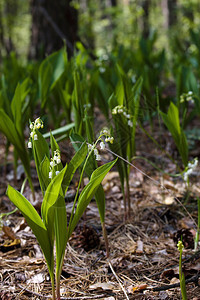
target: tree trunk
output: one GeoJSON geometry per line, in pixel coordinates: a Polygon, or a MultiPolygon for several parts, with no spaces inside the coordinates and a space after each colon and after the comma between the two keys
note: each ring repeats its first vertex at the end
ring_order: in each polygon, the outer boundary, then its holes
{"type": "Polygon", "coordinates": [[[143,30],[142,34],[145,39],[148,38],[149,34],[149,12],[150,4],[151,0],[143,0],[142,7],[144,12],[143,17],[143,30]]]}
{"type": "Polygon", "coordinates": [[[116,7],[117,5],[117,0],[110,0],[111,5],[112,7],[116,7]]]}
{"type": "Polygon", "coordinates": [[[195,7],[191,6],[193,5],[187,5],[189,6],[185,7],[183,13],[184,11],[184,14],[192,24],[194,21],[194,15],[195,7]]]}
{"type": "Polygon", "coordinates": [[[168,21],[169,27],[170,27],[176,24],[177,20],[177,0],[168,0],[168,6],[169,16],[168,14],[169,18],[168,21]]]}
{"type": "Polygon", "coordinates": [[[94,1],[88,0],[87,0],[87,4],[88,16],[87,25],[86,23],[87,28],[86,37],[87,41],[85,43],[90,50],[94,50],[95,48],[95,38],[93,28],[93,18],[95,11],[94,13],[94,8],[92,6],[92,2],[94,1]]]}
{"type": "Polygon", "coordinates": [[[78,17],[77,10],[73,8],[71,4],[72,0],[31,0],[32,27],[31,30],[31,39],[29,53],[29,58],[35,59],[44,58],[46,55],[58,50],[66,43],[68,53],[70,56],[73,52],[74,45],[77,39],[78,21],[78,17]]]}
{"type": "Polygon", "coordinates": [[[168,4],[168,0],[162,0],[161,5],[163,17],[163,25],[165,30],[167,30],[169,27],[169,15],[168,4]]]}

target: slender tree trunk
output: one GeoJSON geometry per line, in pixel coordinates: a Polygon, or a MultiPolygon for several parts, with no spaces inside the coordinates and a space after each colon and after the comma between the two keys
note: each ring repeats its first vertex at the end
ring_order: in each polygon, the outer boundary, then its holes
{"type": "Polygon", "coordinates": [[[184,11],[184,15],[188,18],[191,23],[195,22],[194,21],[194,11],[195,11],[194,7],[190,5],[191,6],[187,5],[189,6],[185,7],[184,11]]]}
{"type": "Polygon", "coordinates": [[[4,31],[2,19],[2,12],[0,8],[0,62],[1,64],[2,56],[3,56],[2,49],[4,46],[4,31]]]}
{"type": "Polygon", "coordinates": [[[16,2],[9,0],[2,2],[2,7],[3,11],[1,12],[2,22],[1,27],[2,25],[1,31],[2,37],[1,37],[3,44],[3,48],[4,48],[7,55],[11,54],[9,53],[15,50],[14,44],[13,41],[13,30],[15,22],[15,18],[17,14],[18,10],[18,3],[14,3],[16,2]],[[3,20],[5,17],[5,22],[3,22],[3,20]]]}
{"type": "Polygon", "coordinates": [[[95,48],[95,39],[93,29],[93,22],[94,10],[92,6],[93,4],[91,0],[87,0],[88,19],[87,24],[87,41],[86,43],[88,48],[92,50],[96,49],[95,48]]]}
{"type": "Polygon", "coordinates": [[[110,0],[111,4],[112,7],[116,7],[117,5],[117,0],[110,0]]]}
{"type": "Polygon", "coordinates": [[[177,0],[168,0],[168,6],[169,16],[168,14],[169,18],[168,21],[169,27],[170,27],[176,24],[177,20],[177,0]]]}
{"type": "Polygon", "coordinates": [[[29,58],[35,58],[33,59],[43,58],[46,54],[50,54],[54,51],[58,50],[66,43],[67,48],[70,55],[71,55],[73,51],[74,45],[77,39],[78,21],[78,17],[77,10],[73,8],[72,4],[72,0],[31,0],[32,27],[31,30],[31,40],[29,54],[29,58]]]}
{"type": "Polygon", "coordinates": [[[162,0],[161,5],[163,17],[163,25],[165,30],[167,30],[169,27],[169,15],[168,4],[168,0],[162,0]]]}
{"type": "Polygon", "coordinates": [[[143,36],[145,39],[148,38],[149,34],[149,10],[151,2],[151,0],[143,0],[143,1],[142,5],[144,13],[143,18],[143,36]]]}

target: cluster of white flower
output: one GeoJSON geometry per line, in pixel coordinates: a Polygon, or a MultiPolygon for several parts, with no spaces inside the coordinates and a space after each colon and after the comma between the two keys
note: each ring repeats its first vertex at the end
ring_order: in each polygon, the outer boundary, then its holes
{"type": "Polygon", "coordinates": [[[198,164],[198,158],[195,158],[194,160],[188,163],[188,165],[183,173],[183,178],[186,183],[188,180],[189,175],[192,174],[192,173],[197,166],[198,164]]]}
{"type": "Polygon", "coordinates": [[[194,100],[193,98],[192,95],[193,97],[193,92],[191,91],[187,92],[189,93],[185,93],[180,96],[180,103],[189,102],[190,100],[193,104],[194,100]]]}
{"type": "Polygon", "coordinates": [[[101,160],[101,156],[99,154],[98,150],[95,146],[95,144],[88,144],[88,148],[89,152],[94,151],[95,157],[96,155],[96,160],[99,161],[101,160]]]}
{"type": "Polygon", "coordinates": [[[83,105],[84,109],[88,110],[89,109],[91,108],[91,103],[87,103],[83,105]]]}
{"type": "MultiPolygon", "coordinates": [[[[111,136],[110,131],[108,128],[104,128],[100,133],[100,136],[105,136],[105,142],[109,142],[109,143],[113,144],[114,140],[115,139],[111,136]]],[[[104,143],[103,140],[100,144],[100,148],[103,150],[105,149],[105,145],[104,143]],[[102,145],[104,144],[104,146],[102,145]]]]}
{"type": "Polygon", "coordinates": [[[131,116],[128,112],[126,108],[127,107],[121,106],[123,105],[119,105],[115,107],[112,110],[112,114],[114,115],[119,114],[123,114],[123,115],[128,121],[128,126],[133,127],[133,122],[131,120],[131,116]]]}
{"type": "MultiPolygon", "coordinates": [[[[49,178],[52,178],[53,172],[53,168],[62,162],[61,161],[60,151],[57,149],[58,150],[54,151],[54,155],[52,159],[51,157],[50,165],[49,178]]],[[[59,172],[58,169],[55,173],[56,175],[60,173],[59,172]]]]}
{"type": "Polygon", "coordinates": [[[105,142],[106,142],[110,142],[112,144],[114,140],[114,139],[111,135],[109,129],[105,128],[100,132],[100,135],[96,143],[94,144],[88,144],[88,149],[90,154],[91,151],[94,151],[94,155],[96,156],[96,160],[99,161],[101,160],[101,157],[97,148],[96,147],[97,144],[100,140],[100,144],[99,145],[101,150],[104,150],[105,149],[105,142]],[[104,143],[104,139],[103,141],[102,136],[105,136],[105,141],[104,143]]]}
{"type": "Polygon", "coordinates": [[[32,139],[37,140],[38,140],[38,137],[36,133],[36,129],[44,128],[43,127],[43,121],[39,118],[38,118],[33,122],[31,123],[29,127],[30,127],[31,133],[30,131],[30,136],[28,144],[28,148],[32,148],[32,139]]]}

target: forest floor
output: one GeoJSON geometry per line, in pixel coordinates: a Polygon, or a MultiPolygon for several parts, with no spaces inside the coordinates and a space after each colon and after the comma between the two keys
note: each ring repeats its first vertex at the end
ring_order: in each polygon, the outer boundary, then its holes
{"type": "MultiPolygon", "coordinates": [[[[115,168],[107,175],[103,182],[106,198],[106,226],[108,235],[110,251],[110,256],[107,260],[98,211],[95,201],[91,202],[85,214],[67,246],[61,281],[61,299],[105,299],[109,300],[120,299],[180,299],[179,272],[179,252],[177,248],[177,240],[182,234],[185,247],[183,251],[183,270],[185,275],[188,299],[200,300],[199,272],[200,268],[200,250],[194,251],[194,237],[196,232],[197,214],[197,197],[200,191],[199,168],[193,173],[191,180],[189,201],[186,197],[187,193],[185,184],[180,177],[170,177],[167,173],[176,173],[176,166],[142,132],[137,132],[136,142],[137,155],[147,158],[165,172],[165,174],[157,170],[148,162],[141,159],[134,160],[133,164],[138,168],[130,167],[131,216],[129,220],[124,221],[124,208],[119,176],[115,168]]],[[[34,236],[21,214],[19,211],[3,218],[1,223],[2,227],[0,234],[0,299],[50,299],[51,291],[50,279],[44,257],[34,236]]],[[[6,213],[12,211],[14,207],[5,194],[8,183],[20,190],[24,175],[23,168],[19,165],[17,175],[17,180],[14,181],[12,159],[12,146],[8,156],[8,162],[5,169],[5,139],[0,135],[0,213],[6,213]]],[[[170,151],[174,158],[177,154],[170,135],[158,134],[154,137],[165,149],[170,151]]],[[[41,194],[33,162],[32,171],[36,196],[34,206],[39,212],[41,205],[41,194]]],[[[71,184],[66,197],[67,212],[70,213],[77,184],[78,176],[71,184]]],[[[62,161],[66,161],[73,151],[68,142],[61,142],[62,161]]],[[[111,154],[105,150],[101,153],[104,162],[111,160],[111,154]]],[[[33,204],[31,192],[27,183],[24,194],[33,204]]],[[[200,147],[194,147],[194,153],[190,152],[192,158],[200,155],[200,147]]]]}

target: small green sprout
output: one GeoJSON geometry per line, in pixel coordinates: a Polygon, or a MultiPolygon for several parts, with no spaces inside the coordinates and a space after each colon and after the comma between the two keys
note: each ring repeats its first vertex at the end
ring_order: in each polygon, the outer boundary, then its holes
{"type": "Polygon", "coordinates": [[[183,241],[179,241],[177,244],[178,249],[180,253],[179,262],[179,275],[180,285],[182,297],[183,300],[187,300],[186,288],[185,281],[185,277],[183,272],[182,271],[182,254],[184,247],[183,243],[181,242],[183,241]]]}
{"type": "Polygon", "coordinates": [[[197,198],[198,204],[197,202],[198,210],[198,223],[196,235],[195,240],[195,249],[193,250],[197,251],[198,244],[199,240],[200,224],[200,199],[198,196],[197,198]]]}
{"type": "Polygon", "coordinates": [[[182,250],[184,249],[184,245],[183,245],[182,241],[178,241],[177,246],[180,253],[182,254],[182,250]]]}

